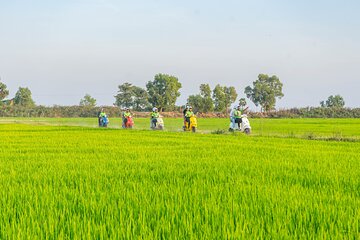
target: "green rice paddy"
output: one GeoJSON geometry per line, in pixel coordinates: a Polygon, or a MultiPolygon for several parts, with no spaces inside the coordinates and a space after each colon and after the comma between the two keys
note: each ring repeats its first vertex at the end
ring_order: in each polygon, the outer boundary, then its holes
{"type": "Polygon", "coordinates": [[[360,239],[360,119],[250,119],[253,129],[251,137],[240,134],[210,134],[217,130],[227,130],[228,119],[198,119],[199,133],[181,132],[182,119],[165,119],[166,131],[149,131],[149,119],[135,119],[136,128],[132,130],[119,129],[120,123],[119,119],[110,119],[109,129],[96,128],[96,119],[0,119],[0,239],[215,239],[360,239]],[[322,139],[321,141],[307,139],[322,139]]]}

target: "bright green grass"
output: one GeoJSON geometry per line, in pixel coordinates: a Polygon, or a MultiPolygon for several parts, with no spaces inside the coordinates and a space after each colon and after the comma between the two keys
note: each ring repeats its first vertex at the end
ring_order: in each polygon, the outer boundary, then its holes
{"type": "MultiPolygon", "coordinates": [[[[252,127],[252,134],[258,136],[270,136],[293,137],[301,138],[318,137],[351,138],[360,139],[360,119],[249,119],[252,127]]],[[[46,125],[55,125],[60,126],[64,125],[69,126],[80,126],[97,127],[97,119],[93,118],[35,118],[31,119],[25,118],[0,118],[0,123],[15,123],[13,122],[46,125]]],[[[209,133],[218,129],[227,131],[229,126],[229,119],[212,118],[214,119],[198,119],[198,131],[201,133],[209,133]]],[[[182,119],[173,119],[164,119],[166,131],[173,131],[177,132],[182,131],[182,119]]],[[[141,119],[135,118],[135,129],[146,130],[144,129],[149,129],[149,119],[141,119]]],[[[121,120],[112,118],[110,121],[109,128],[121,128],[121,120]]]]}
{"type": "MultiPolygon", "coordinates": [[[[360,144],[356,142],[336,142],[314,141],[292,138],[277,138],[256,136],[200,134],[186,133],[56,126],[38,126],[19,124],[0,124],[0,135],[2,142],[0,149],[0,239],[120,239],[155,239],[265,239],[356,239],[360,237],[360,144]]],[[[212,126],[224,120],[208,120],[208,127],[212,126]]],[[[307,123],[296,122],[302,127],[307,123]]],[[[60,124],[69,124],[67,119],[60,124]]]]}

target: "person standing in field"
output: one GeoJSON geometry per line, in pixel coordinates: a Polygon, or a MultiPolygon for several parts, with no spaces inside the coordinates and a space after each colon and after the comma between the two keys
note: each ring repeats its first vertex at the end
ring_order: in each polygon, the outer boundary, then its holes
{"type": "Polygon", "coordinates": [[[235,118],[234,114],[237,109],[237,106],[234,106],[230,113],[230,122],[231,122],[229,131],[231,131],[235,129],[235,118]]]}
{"type": "Polygon", "coordinates": [[[188,111],[190,106],[189,105],[187,102],[184,108],[183,112],[184,118],[187,111],[188,111]]]}
{"type": "Polygon", "coordinates": [[[185,121],[187,125],[188,129],[190,126],[190,119],[194,114],[192,110],[192,107],[190,106],[188,106],[188,108],[185,114],[185,121]]]}
{"type": "Polygon", "coordinates": [[[243,108],[243,107],[239,105],[235,111],[234,112],[235,124],[238,124],[238,129],[241,130],[242,116],[242,115],[248,108],[249,107],[243,108]]]}
{"type": "Polygon", "coordinates": [[[183,111],[184,125],[184,129],[186,126],[185,127],[186,122],[186,116],[185,118],[186,113],[189,109],[189,107],[190,107],[188,103],[186,103],[186,104],[183,111]]]}
{"type": "Polygon", "coordinates": [[[121,112],[120,115],[122,119],[122,123],[124,123],[124,121],[125,117],[124,119],[124,114],[126,110],[126,108],[121,108],[121,112]]]}
{"type": "Polygon", "coordinates": [[[239,125],[238,126],[238,129],[241,129],[241,125],[242,119],[241,120],[242,111],[240,110],[241,108],[239,105],[236,110],[235,110],[233,114],[234,114],[235,124],[239,125]]]}
{"type": "Polygon", "coordinates": [[[125,108],[125,112],[124,110],[122,118],[123,120],[123,126],[126,126],[128,119],[128,117],[131,117],[130,109],[129,108],[125,108]]]}
{"type": "Polygon", "coordinates": [[[157,108],[155,107],[154,107],[152,112],[151,115],[151,126],[152,128],[156,128],[157,122],[157,120],[159,117],[160,116],[157,108]]]}
{"type": "Polygon", "coordinates": [[[98,125],[101,126],[101,119],[106,116],[106,113],[105,113],[103,108],[102,107],[99,113],[98,111],[98,125]]]}

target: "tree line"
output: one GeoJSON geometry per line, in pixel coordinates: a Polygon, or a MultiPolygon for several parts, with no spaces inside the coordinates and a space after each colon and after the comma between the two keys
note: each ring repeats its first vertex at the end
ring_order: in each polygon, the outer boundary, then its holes
{"type": "Polygon", "coordinates": [[[35,106],[35,102],[32,98],[32,94],[29,88],[25,87],[19,87],[13,99],[11,99],[3,100],[9,95],[9,91],[4,83],[0,82],[0,98],[1,104],[14,105],[26,107],[33,107],[35,106]]]}
{"type": "MultiPolygon", "coordinates": [[[[125,83],[118,86],[118,92],[115,98],[116,100],[115,105],[122,108],[127,107],[139,111],[146,111],[156,106],[161,111],[173,111],[176,107],[176,101],[180,94],[180,90],[182,86],[177,77],[165,74],[156,74],[153,81],[149,81],[146,85],[146,89],[136,86],[134,86],[130,83],[125,83]]],[[[192,106],[195,111],[205,113],[214,111],[225,113],[231,105],[237,101],[238,94],[235,86],[222,86],[218,83],[212,90],[209,84],[204,83],[199,86],[200,94],[190,95],[187,100],[187,103],[192,106]]],[[[269,76],[265,74],[260,74],[257,80],[253,82],[253,86],[247,86],[244,91],[247,97],[257,106],[261,106],[264,111],[268,111],[274,109],[276,104],[276,99],[283,97],[282,88],[283,85],[277,76],[269,76]]],[[[245,105],[246,102],[245,98],[241,98],[238,103],[245,105]]]]}
{"type": "MultiPolygon", "coordinates": [[[[24,107],[16,105],[11,106],[9,105],[0,106],[0,117],[45,117],[68,118],[89,117],[93,118],[96,117],[99,111],[99,107],[92,107],[88,106],[86,107],[77,105],[73,106],[50,106],[52,107],[38,105],[33,107],[24,107]]],[[[360,118],[360,108],[311,107],[307,107],[303,108],[296,108],[276,110],[264,113],[258,112],[248,112],[249,118],[360,118]]],[[[122,110],[118,107],[112,106],[103,107],[107,115],[112,118],[121,116],[122,110]]],[[[228,117],[228,115],[224,113],[217,113],[212,112],[208,113],[198,113],[197,116],[203,118],[214,117],[221,118],[228,117]]],[[[161,114],[166,118],[181,117],[180,106],[173,112],[165,112],[161,114]]],[[[134,116],[139,117],[149,117],[148,112],[133,112],[134,116]]]]}
{"type": "MultiPolygon", "coordinates": [[[[161,111],[174,111],[180,108],[175,104],[180,94],[180,90],[182,86],[177,77],[167,74],[158,73],[152,81],[147,82],[145,89],[127,82],[118,86],[118,93],[114,96],[115,100],[114,105],[120,108],[129,108],[135,111],[150,111],[153,107],[157,107],[161,111]]],[[[205,113],[212,112],[226,113],[230,106],[235,103],[238,98],[236,87],[232,86],[224,86],[217,84],[212,90],[209,84],[205,83],[199,86],[199,93],[188,97],[187,102],[197,112],[205,113]]],[[[282,90],[283,84],[276,75],[270,76],[266,74],[259,74],[257,79],[250,85],[244,88],[244,93],[248,99],[256,105],[261,107],[261,112],[268,112],[275,109],[276,101],[284,96],[282,90]]],[[[35,106],[35,102],[32,98],[32,94],[29,88],[19,87],[13,99],[5,99],[10,94],[6,85],[0,81],[0,104],[5,105],[12,105],[30,108],[35,106]]],[[[343,108],[345,104],[344,100],[340,95],[331,96],[325,101],[320,102],[321,107],[326,108],[343,108]]],[[[79,106],[86,107],[96,107],[96,99],[87,94],[80,100],[79,106]]],[[[238,104],[242,106],[246,106],[246,98],[240,98],[238,104]]]]}

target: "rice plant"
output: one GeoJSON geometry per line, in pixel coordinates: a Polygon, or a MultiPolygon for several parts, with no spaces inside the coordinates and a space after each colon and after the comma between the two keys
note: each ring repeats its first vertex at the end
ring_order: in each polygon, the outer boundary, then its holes
{"type": "MultiPolygon", "coordinates": [[[[360,142],[312,141],[300,138],[251,136],[216,134],[200,134],[166,131],[103,129],[74,126],[54,126],[23,124],[0,124],[0,134],[2,141],[0,148],[0,239],[136,239],[141,238],[160,239],[315,239],[355,239],[360,237],[360,142]]],[[[216,120],[211,120],[206,124],[210,125],[216,120]]]]}

